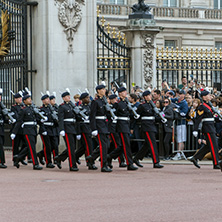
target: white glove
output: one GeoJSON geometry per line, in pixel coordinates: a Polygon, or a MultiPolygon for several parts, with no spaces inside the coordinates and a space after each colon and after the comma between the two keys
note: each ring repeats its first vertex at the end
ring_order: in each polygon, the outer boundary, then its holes
{"type": "Polygon", "coordinates": [[[41,134],[45,136],[47,135],[47,131],[46,131],[41,134]]]}
{"type": "Polygon", "coordinates": [[[76,138],[78,140],[80,140],[81,139],[81,135],[77,135],[76,138]]]}
{"type": "Polygon", "coordinates": [[[197,131],[193,131],[193,136],[196,137],[198,136],[198,132],[197,131]]]}
{"type": "Polygon", "coordinates": [[[10,136],[12,140],[14,140],[16,136],[16,135],[12,133],[10,136]]]}
{"type": "Polygon", "coordinates": [[[97,136],[98,134],[98,130],[94,130],[93,132],[92,130],[92,136],[97,136]]]}
{"type": "Polygon", "coordinates": [[[60,130],[60,135],[64,137],[65,135],[65,131],[63,129],[61,132],[60,130]]]}

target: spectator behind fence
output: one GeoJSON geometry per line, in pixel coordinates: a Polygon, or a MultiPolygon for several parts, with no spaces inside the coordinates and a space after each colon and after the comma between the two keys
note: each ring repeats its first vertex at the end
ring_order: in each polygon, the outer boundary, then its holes
{"type": "Polygon", "coordinates": [[[165,122],[164,125],[164,130],[165,134],[164,139],[164,159],[162,160],[170,160],[169,155],[171,147],[172,137],[173,126],[174,114],[174,110],[173,110],[175,106],[172,104],[170,99],[166,97],[164,99],[164,109],[163,107],[164,116],[167,120],[166,124],[165,122]]]}
{"type": "Polygon", "coordinates": [[[155,103],[159,100],[161,99],[161,91],[157,89],[155,91],[154,89],[153,96],[153,102],[155,103]]]}
{"type": "Polygon", "coordinates": [[[178,88],[181,89],[186,89],[187,87],[187,80],[186,76],[183,76],[181,80],[182,80],[182,84],[178,85],[178,88]]]}
{"type": "Polygon", "coordinates": [[[184,90],[181,90],[180,89],[178,98],[174,98],[170,100],[177,105],[178,105],[179,118],[177,121],[176,131],[178,147],[178,151],[176,155],[171,159],[175,160],[180,160],[183,158],[184,142],[186,142],[186,115],[188,111],[188,105],[185,99],[185,94],[186,94],[184,90]]]}

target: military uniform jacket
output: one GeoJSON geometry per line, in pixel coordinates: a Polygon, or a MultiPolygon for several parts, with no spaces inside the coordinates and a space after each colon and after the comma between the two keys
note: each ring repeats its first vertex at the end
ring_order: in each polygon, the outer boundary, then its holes
{"type": "Polygon", "coordinates": [[[27,135],[32,135],[36,136],[37,134],[37,122],[38,122],[40,126],[44,127],[40,121],[40,117],[36,116],[36,115],[34,112],[32,107],[30,106],[23,106],[18,115],[18,118],[14,128],[13,128],[12,132],[13,134],[17,134],[21,126],[23,129],[23,133],[24,135],[29,134],[27,135]],[[33,122],[36,124],[26,125],[26,123],[30,123],[33,122]]]}
{"type": "Polygon", "coordinates": [[[58,123],[54,122],[54,121],[52,117],[52,112],[49,107],[50,106],[44,105],[41,107],[40,108],[41,112],[43,112],[43,115],[47,117],[49,119],[41,125],[39,130],[39,134],[41,134],[46,131],[47,131],[47,135],[50,136],[57,136],[58,134],[56,124],[58,123]],[[51,127],[50,124],[53,124],[51,127]]]}
{"type": "Polygon", "coordinates": [[[127,103],[124,99],[123,101],[121,98],[119,102],[115,104],[114,108],[116,109],[116,114],[118,118],[117,123],[117,127],[116,125],[117,132],[128,133],[130,133],[130,111],[127,105],[127,103]],[[129,118],[129,120],[121,120],[121,117],[129,118]]]}
{"type": "MultiPolygon", "coordinates": [[[[18,120],[19,113],[22,108],[24,105],[22,104],[18,105],[20,104],[15,104],[11,107],[11,111],[14,113],[13,118],[16,118],[14,119],[18,120]]],[[[17,134],[22,135],[23,133],[23,129],[24,128],[20,127],[17,134]]],[[[16,123],[15,122],[12,126],[11,132],[12,130],[15,126],[16,123]]]]}
{"type": "Polygon", "coordinates": [[[2,108],[0,106],[0,136],[4,136],[4,126],[5,118],[2,112],[2,108]]]}
{"type": "Polygon", "coordinates": [[[104,99],[98,97],[94,99],[91,104],[90,121],[90,126],[92,131],[97,130],[98,130],[98,133],[103,134],[108,134],[108,124],[107,119],[96,119],[96,117],[106,117],[106,112],[104,99]]]}
{"type": "Polygon", "coordinates": [[[164,125],[164,131],[170,133],[172,133],[173,126],[174,114],[174,109],[173,111],[174,106],[175,105],[171,104],[167,106],[166,106],[163,112],[164,112],[165,116],[164,116],[167,120],[166,124],[165,122],[164,125]]]}
{"type": "MultiPolygon", "coordinates": [[[[90,134],[91,134],[90,122],[89,120],[83,120],[81,119],[83,118],[79,117],[80,123],[80,129],[81,133],[90,134]]],[[[90,104],[81,104],[80,106],[81,110],[85,110],[84,109],[86,110],[85,114],[86,116],[90,116],[90,104]]]]}
{"type": "Polygon", "coordinates": [[[210,118],[214,119],[213,113],[212,110],[209,105],[205,102],[204,102],[198,107],[197,111],[197,115],[195,119],[194,120],[194,131],[198,131],[199,124],[202,122],[202,132],[205,133],[216,133],[215,124],[214,126],[214,121],[204,121],[210,118]]]}
{"type": "Polygon", "coordinates": [[[72,107],[71,106],[68,102],[64,102],[66,103],[62,103],[59,107],[58,112],[59,126],[59,130],[62,131],[64,130],[66,133],[73,134],[78,134],[80,133],[79,126],[76,122],[76,116],[74,112],[72,107]],[[68,121],[66,120],[71,120],[71,119],[75,121],[68,121]]]}
{"type": "Polygon", "coordinates": [[[141,104],[138,107],[137,112],[140,116],[141,120],[141,123],[142,131],[147,132],[155,132],[156,134],[157,130],[155,124],[155,120],[156,116],[151,105],[149,104],[151,103],[145,102],[141,104]],[[154,119],[150,120],[143,120],[143,117],[155,117],[154,119]]]}

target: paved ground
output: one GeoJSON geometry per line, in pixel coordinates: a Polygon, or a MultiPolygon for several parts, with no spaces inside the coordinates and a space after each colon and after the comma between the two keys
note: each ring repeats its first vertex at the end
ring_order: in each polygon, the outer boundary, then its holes
{"type": "Polygon", "coordinates": [[[130,172],[125,169],[118,168],[118,164],[114,162],[114,169],[113,173],[108,174],[98,171],[88,171],[85,166],[85,162],[83,160],[79,172],[69,172],[67,162],[63,163],[63,169],[45,169],[41,171],[33,171],[31,165],[17,169],[12,166],[11,161],[11,154],[7,153],[7,161],[8,169],[4,170],[0,169],[0,221],[9,222],[19,221],[30,222],[43,221],[52,222],[107,222],[118,221],[129,222],[133,221],[162,222],[189,222],[198,221],[205,222],[220,221],[221,215],[222,183],[222,175],[220,170],[213,170],[210,162],[201,166],[200,170],[191,165],[177,165],[165,164],[164,169],[153,169],[148,160],[144,165],[144,169],[140,169],[136,172],[130,172]]]}

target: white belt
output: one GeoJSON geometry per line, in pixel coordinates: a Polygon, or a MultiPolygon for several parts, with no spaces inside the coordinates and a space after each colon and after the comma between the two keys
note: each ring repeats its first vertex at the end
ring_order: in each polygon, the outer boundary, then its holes
{"type": "Polygon", "coordinates": [[[76,121],[77,120],[72,118],[71,118],[64,119],[64,122],[70,122],[75,123],[76,121]]]}
{"type": "Polygon", "coordinates": [[[118,120],[129,121],[131,119],[128,117],[117,117],[118,120]]]}
{"type": "Polygon", "coordinates": [[[25,122],[22,124],[22,128],[26,125],[37,125],[37,123],[33,121],[29,121],[31,122],[25,122]]]}
{"type": "Polygon", "coordinates": [[[202,118],[202,122],[214,122],[214,118],[204,118],[203,120],[202,118]]]}
{"type": "Polygon", "coordinates": [[[108,118],[105,116],[96,116],[95,119],[100,120],[106,120],[108,118]]]}
{"type": "Polygon", "coordinates": [[[116,124],[117,122],[117,120],[113,120],[112,123],[116,124]]]}
{"type": "Polygon", "coordinates": [[[52,122],[44,122],[44,125],[49,126],[54,126],[54,123],[52,122]]]}
{"type": "Polygon", "coordinates": [[[141,117],[141,120],[155,120],[155,117],[153,116],[147,117],[149,116],[147,116],[141,117]]]}

